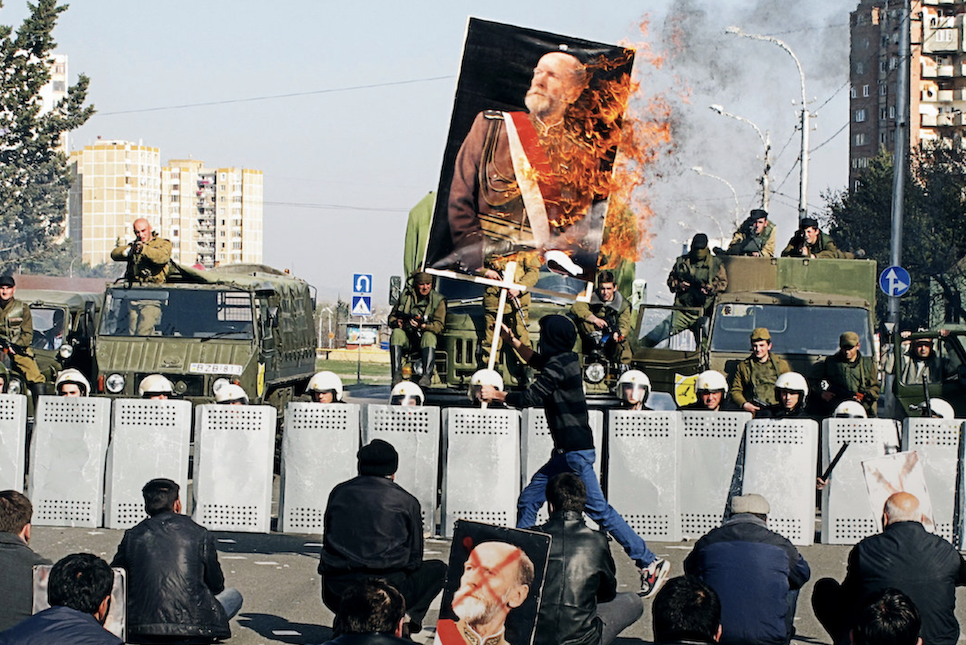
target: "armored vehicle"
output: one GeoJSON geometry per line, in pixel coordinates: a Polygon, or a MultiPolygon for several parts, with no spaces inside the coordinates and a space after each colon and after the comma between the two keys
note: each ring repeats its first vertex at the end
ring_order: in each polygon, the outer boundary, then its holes
{"type": "Polygon", "coordinates": [[[164,285],[135,285],[119,282],[107,288],[95,338],[94,390],[111,397],[136,397],[139,381],[148,374],[161,373],[173,382],[177,393],[193,403],[212,403],[216,389],[230,382],[243,386],[252,404],[271,404],[281,411],[289,400],[303,391],[315,367],[314,300],[307,282],[263,265],[237,264],[201,272],[175,264],[164,285]]]}
{"type": "Polygon", "coordinates": [[[716,295],[709,317],[701,317],[701,310],[655,305],[641,305],[635,335],[638,342],[632,364],[648,375],[655,390],[675,394],[676,384],[706,369],[718,370],[731,378],[738,363],[750,354],[750,334],[757,327],[767,327],[772,335],[773,351],[789,361],[792,369],[805,375],[814,391],[819,390],[819,363],[837,351],[840,333],[852,330],[859,335],[863,356],[876,356],[873,331],[876,278],[876,263],[870,260],[852,260],[785,258],[760,258],[724,256],[729,285],[725,291],[716,295]],[[682,312],[699,319],[694,325],[650,347],[643,340],[658,327],[682,312]]]}

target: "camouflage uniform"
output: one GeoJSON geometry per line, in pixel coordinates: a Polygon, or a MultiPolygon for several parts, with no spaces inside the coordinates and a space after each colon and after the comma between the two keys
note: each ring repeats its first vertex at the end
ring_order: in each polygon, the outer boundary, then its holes
{"type": "Polygon", "coordinates": [[[869,417],[874,417],[876,413],[876,403],[880,393],[876,365],[872,359],[858,354],[855,362],[848,362],[842,350],[825,359],[823,370],[823,380],[828,382],[830,391],[834,392],[835,398],[828,404],[831,410],[841,401],[854,399],[856,394],[861,395],[861,402],[869,417]]]}
{"type": "Polygon", "coordinates": [[[744,226],[733,234],[733,238],[727,250],[728,254],[733,255],[751,256],[757,253],[762,257],[774,257],[776,248],[776,226],[769,221],[765,228],[760,235],[756,235],[750,228],[744,226]]]}
{"type": "MultiPolygon", "coordinates": [[[[589,303],[575,302],[571,309],[572,314],[578,318],[578,328],[582,337],[587,338],[599,329],[587,319],[592,315],[605,320],[615,320],[617,324],[617,330],[612,327],[610,331],[617,331],[626,339],[630,333],[632,315],[630,304],[615,289],[613,301],[604,302],[595,291],[589,303]]],[[[631,360],[631,352],[629,344],[626,340],[618,345],[620,352],[619,361],[624,364],[629,364],[631,360]]]]}
{"type": "MultiPolygon", "coordinates": [[[[515,260],[517,264],[513,279],[514,283],[530,287],[534,286],[538,281],[541,262],[537,252],[524,252],[508,257],[495,258],[488,261],[487,267],[503,274],[509,261],[515,260]]],[[[529,289],[519,295],[519,310],[511,303],[508,295],[503,321],[524,345],[531,346],[527,325],[531,295],[529,289]]],[[[485,315],[484,336],[482,350],[482,360],[484,367],[487,363],[493,339],[493,331],[499,302],[500,288],[495,286],[488,286],[484,292],[483,303],[485,315]]],[[[497,351],[499,351],[503,339],[498,339],[497,351]]]]}
{"type": "Polygon", "coordinates": [[[809,244],[803,241],[802,246],[798,246],[796,237],[792,238],[781,254],[782,257],[809,257],[831,259],[854,259],[854,254],[839,250],[830,236],[820,231],[815,243],[809,244]]]}
{"type": "MultiPolygon", "coordinates": [[[[140,252],[132,254],[131,244],[122,244],[119,239],[118,245],[111,253],[112,261],[127,262],[127,268],[125,272],[125,279],[132,284],[163,284],[169,272],[172,246],[170,241],[159,236],[154,232],[151,240],[143,244],[140,252]]],[[[152,335],[161,317],[161,304],[156,300],[142,300],[130,302],[129,334],[141,336],[152,335]]]]}
{"type": "Polygon", "coordinates": [[[438,345],[438,335],[442,333],[445,326],[446,312],[446,302],[442,295],[435,290],[431,290],[425,298],[421,298],[408,288],[402,298],[393,309],[388,318],[388,323],[391,329],[390,346],[400,346],[407,350],[411,349],[411,339],[419,338],[419,348],[431,347],[435,349],[438,345]],[[421,317],[425,326],[419,332],[411,328],[407,320],[398,314],[404,314],[421,317]],[[397,327],[397,321],[402,322],[402,327],[397,327]]]}
{"type": "Polygon", "coordinates": [[[5,303],[0,303],[0,334],[10,343],[23,349],[26,356],[11,352],[13,362],[17,369],[29,383],[44,383],[45,379],[33,357],[31,346],[33,336],[32,315],[29,306],[16,298],[12,298],[5,303]]]}
{"type": "Polygon", "coordinates": [[[732,400],[739,409],[747,402],[761,401],[769,405],[778,404],[774,390],[776,381],[779,375],[791,371],[789,364],[783,359],[769,352],[768,360],[763,363],[759,362],[753,355],[743,360],[738,366],[730,386],[729,391],[732,400]]]}

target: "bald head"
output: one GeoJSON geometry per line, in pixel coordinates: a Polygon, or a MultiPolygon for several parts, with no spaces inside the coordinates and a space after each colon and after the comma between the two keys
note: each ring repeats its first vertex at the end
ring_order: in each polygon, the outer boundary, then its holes
{"type": "Polygon", "coordinates": [[[133,222],[133,230],[138,240],[143,243],[147,242],[151,239],[152,227],[146,218],[140,218],[133,222]]]}
{"type": "Polygon", "coordinates": [[[562,119],[567,107],[575,102],[586,85],[586,70],[577,58],[570,54],[559,52],[552,52],[542,56],[534,70],[530,87],[525,97],[525,105],[532,114],[548,125],[555,123],[562,119]]]}
{"type": "Polygon", "coordinates": [[[909,521],[920,522],[922,517],[919,500],[912,494],[905,492],[899,492],[890,496],[887,500],[884,507],[884,524],[887,525],[898,522],[909,521]]]}

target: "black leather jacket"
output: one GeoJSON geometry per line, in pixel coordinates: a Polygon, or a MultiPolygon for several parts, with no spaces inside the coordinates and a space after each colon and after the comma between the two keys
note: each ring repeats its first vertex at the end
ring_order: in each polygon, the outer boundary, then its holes
{"type": "Polygon", "coordinates": [[[552,539],[541,605],[536,627],[534,645],[599,645],[601,637],[602,624],[596,613],[598,602],[609,602],[615,598],[617,585],[615,564],[610,553],[606,534],[587,528],[580,513],[569,511],[553,513],[549,521],[535,530],[551,535],[552,539]]]}
{"type": "Polygon", "coordinates": [[[137,636],[181,636],[200,642],[230,638],[230,630],[226,613],[214,596],[224,590],[224,577],[218,559],[213,537],[208,531],[185,516],[171,512],[164,512],[147,519],[125,532],[111,566],[124,568],[128,574],[127,622],[129,639],[138,642],[137,636]]]}

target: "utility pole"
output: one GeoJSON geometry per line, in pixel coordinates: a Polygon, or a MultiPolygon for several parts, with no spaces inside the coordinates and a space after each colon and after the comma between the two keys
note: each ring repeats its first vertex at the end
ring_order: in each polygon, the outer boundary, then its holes
{"type": "MultiPolygon", "coordinates": [[[[894,168],[892,204],[891,266],[901,266],[903,222],[904,189],[906,170],[908,160],[907,147],[909,138],[908,129],[909,111],[911,39],[909,0],[901,0],[899,28],[899,59],[897,85],[896,120],[896,134],[893,163],[894,168]]],[[[899,324],[899,296],[889,296],[889,322],[893,325],[899,324]]]]}

